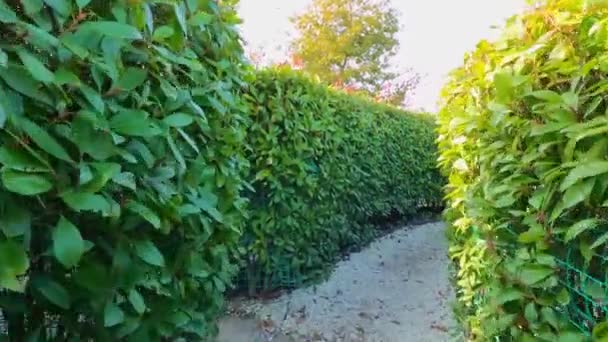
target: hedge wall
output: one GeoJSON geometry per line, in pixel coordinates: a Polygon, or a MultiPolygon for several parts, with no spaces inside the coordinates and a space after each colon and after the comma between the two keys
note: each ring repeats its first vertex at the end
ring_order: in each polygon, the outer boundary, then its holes
{"type": "Polygon", "coordinates": [[[197,0],[150,1],[54,0],[0,1],[0,330],[7,329],[12,340],[152,340],[199,339],[214,331],[210,323],[222,305],[222,295],[235,270],[229,263],[229,251],[238,239],[244,200],[240,195],[246,162],[243,157],[245,112],[238,93],[242,83],[242,53],[234,26],[238,21],[231,1],[197,0]]]}
{"type": "Polygon", "coordinates": [[[374,235],[375,230],[369,227],[370,219],[398,214],[411,214],[420,208],[438,206],[441,201],[441,177],[435,167],[434,125],[430,117],[406,113],[400,110],[338,92],[288,69],[281,69],[261,71],[245,96],[251,109],[251,123],[247,138],[253,191],[250,197],[251,214],[242,239],[249,272],[248,279],[250,287],[266,288],[278,285],[293,285],[321,275],[345,247],[364,243],[374,235]]]}
{"type": "Polygon", "coordinates": [[[441,165],[449,179],[447,217],[451,223],[451,256],[455,263],[459,303],[459,315],[471,340],[563,341],[606,340],[607,282],[608,172],[608,107],[605,96],[608,85],[608,6],[605,1],[549,0],[509,20],[502,38],[494,44],[483,40],[474,52],[466,57],[464,66],[454,72],[444,92],[445,105],[439,116],[441,165]]]}

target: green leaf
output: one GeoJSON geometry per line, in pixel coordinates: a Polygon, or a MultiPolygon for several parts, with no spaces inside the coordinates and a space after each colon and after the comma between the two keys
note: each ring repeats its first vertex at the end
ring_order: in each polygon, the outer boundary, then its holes
{"type": "Polygon", "coordinates": [[[73,86],[78,87],[82,84],[79,78],[75,74],[68,70],[62,67],[60,67],[55,73],[54,77],[56,85],[69,85],[73,86]]]}
{"type": "Polygon", "coordinates": [[[132,173],[128,172],[125,172],[118,174],[113,177],[112,180],[115,183],[130,189],[134,191],[136,190],[136,184],[135,175],[132,173]]]}
{"type": "Polygon", "coordinates": [[[155,41],[161,41],[174,35],[174,33],[175,33],[173,28],[169,26],[164,25],[159,27],[154,31],[152,38],[155,41]]]}
{"type": "Polygon", "coordinates": [[[62,216],[56,226],[52,233],[53,243],[53,251],[54,255],[57,259],[64,267],[69,269],[77,265],[84,251],[84,243],[79,230],[69,221],[62,216]]]}
{"type": "Polygon", "coordinates": [[[565,237],[565,242],[569,242],[585,231],[591,229],[595,228],[600,222],[598,219],[593,218],[589,219],[585,219],[580,221],[568,228],[565,237]]]}
{"type": "Polygon", "coordinates": [[[27,96],[37,101],[39,101],[50,106],[53,106],[53,100],[45,93],[38,89],[39,88],[39,84],[24,68],[12,65],[9,66],[0,72],[0,76],[6,83],[10,87],[18,92],[27,96]]]}
{"type": "Polygon", "coordinates": [[[504,315],[499,315],[494,324],[495,324],[495,329],[500,332],[505,330],[509,328],[509,327],[513,325],[517,318],[517,315],[513,314],[502,314],[504,315]]]}
{"type": "Polygon", "coordinates": [[[538,265],[526,265],[520,270],[519,277],[522,283],[526,285],[533,285],[540,282],[555,273],[554,269],[549,267],[538,265]]]}
{"type": "Polygon", "coordinates": [[[93,22],[87,22],[81,26],[83,30],[91,30],[96,32],[99,34],[111,37],[120,39],[137,40],[141,40],[142,36],[140,32],[134,27],[130,25],[116,22],[114,21],[95,21],[93,22]]]}
{"type": "Polygon", "coordinates": [[[208,97],[207,100],[208,101],[210,106],[220,113],[223,114],[227,113],[227,108],[219,101],[216,98],[212,97],[208,97]]]}
{"type": "Polygon", "coordinates": [[[79,185],[82,185],[87,183],[93,179],[93,174],[91,168],[88,164],[81,164],[79,170],[79,185]]]}
{"type": "Polygon", "coordinates": [[[191,115],[182,113],[176,113],[163,118],[163,122],[169,126],[174,127],[184,127],[189,125],[194,121],[191,115]]]}
{"type": "Polygon", "coordinates": [[[159,130],[154,127],[152,120],[148,118],[148,113],[140,110],[124,110],[111,118],[110,123],[111,129],[118,133],[131,136],[141,136],[143,137],[156,135],[160,133],[159,130]]]}
{"type": "Polygon", "coordinates": [[[116,304],[109,303],[105,306],[104,313],[104,327],[112,327],[124,322],[125,318],[124,312],[116,304]]]}
{"type": "Polygon", "coordinates": [[[601,96],[596,96],[593,101],[587,108],[585,111],[584,117],[586,118],[593,113],[594,113],[601,103],[602,103],[603,99],[601,96]]]}
{"type": "Polygon", "coordinates": [[[564,209],[568,209],[582,202],[588,198],[591,193],[593,188],[595,184],[595,179],[589,179],[582,182],[568,188],[564,195],[562,199],[564,209]]]}
{"type": "Polygon", "coordinates": [[[90,192],[97,192],[103,189],[110,180],[121,172],[121,165],[116,163],[91,163],[91,165],[95,170],[94,176],[92,180],[83,185],[83,190],[90,192]]]}
{"type": "Polygon", "coordinates": [[[151,265],[162,267],[165,265],[164,257],[154,244],[148,240],[139,241],[135,242],[135,252],[142,260],[151,265]]]}
{"type": "Polygon", "coordinates": [[[78,32],[81,34],[76,34],[69,32],[64,32],[60,38],[59,38],[62,45],[70,52],[82,59],[88,58],[91,52],[84,46],[80,38],[82,34],[90,35],[92,31],[86,32],[86,28],[85,31],[79,30],[78,32]]]}
{"type": "Polygon", "coordinates": [[[570,108],[574,110],[577,110],[579,105],[579,97],[576,93],[568,91],[564,93],[561,95],[563,103],[570,108]]]}
{"type": "Polygon", "coordinates": [[[21,2],[23,5],[26,14],[31,15],[39,13],[42,10],[43,6],[43,1],[41,0],[22,0],[21,2]]]}
{"type": "Polygon", "coordinates": [[[582,161],[587,161],[598,160],[602,159],[608,149],[608,141],[604,140],[597,140],[589,150],[585,153],[582,161]]]}
{"type": "Polygon", "coordinates": [[[131,91],[143,84],[147,77],[147,71],[140,68],[128,67],[119,80],[115,87],[121,90],[127,91],[131,91]]]}
{"type": "Polygon", "coordinates": [[[127,204],[126,208],[130,211],[137,214],[143,218],[151,224],[155,228],[159,229],[161,225],[160,219],[152,210],[140,203],[135,201],[131,201],[127,204]]]}
{"type": "Polygon", "coordinates": [[[8,202],[5,210],[0,217],[0,229],[6,237],[11,238],[22,236],[29,233],[31,226],[31,213],[27,209],[20,205],[8,202]]]}
{"type": "Polygon", "coordinates": [[[0,289],[6,289],[17,292],[24,292],[26,284],[25,281],[9,274],[4,270],[0,273],[0,289]]]}
{"type": "Polygon", "coordinates": [[[18,49],[17,53],[21,60],[23,64],[30,73],[34,79],[46,83],[52,83],[54,80],[54,74],[49,70],[45,66],[38,58],[29,53],[23,49],[18,49]]]}
{"type": "Polygon", "coordinates": [[[172,84],[161,78],[157,78],[160,84],[161,89],[167,98],[173,101],[177,101],[178,92],[177,90],[172,84]]]}
{"type": "Polygon", "coordinates": [[[608,173],[608,161],[590,161],[581,164],[570,171],[563,181],[560,186],[560,190],[564,191],[582,179],[595,176],[606,173],[608,173]]]}
{"type": "Polygon", "coordinates": [[[593,299],[597,301],[604,301],[606,296],[606,293],[604,288],[601,284],[594,280],[589,280],[584,284],[583,289],[584,293],[586,294],[593,299]]]}
{"type": "Polygon", "coordinates": [[[105,131],[101,128],[108,124],[100,121],[96,114],[84,111],[76,115],[72,123],[72,139],[82,154],[87,154],[97,160],[105,160],[117,154],[117,150],[107,127],[105,131]]]}
{"type": "Polygon", "coordinates": [[[148,147],[144,144],[137,140],[132,140],[128,147],[131,152],[140,156],[142,160],[148,168],[153,168],[156,159],[148,147]]]}
{"type": "Polygon", "coordinates": [[[519,235],[518,240],[521,243],[535,243],[544,239],[546,233],[543,228],[540,224],[535,224],[530,227],[528,231],[524,232],[519,235]]]}
{"type": "Polygon", "coordinates": [[[549,90],[537,90],[539,91],[534,91],[529,93],[528,96],[532,96],[538,99],[551,103],[557,104],[562,103],[562,99],[561,95],[553,91],[549,90]]]}
{"type": "Polygon", "coordinates": [[[596,239],[590,247],[592,250],[604,244],[608,241],[608,232],[606,232],[596,239]]]}
{"type": "Polygon", "coordinates": [[[562,42],[560,42],[556,44],[554,48],[549,55],[549,60],[556,61],[562,61],[566,59],[568,55],[569,50],[570,50],[567,45],[562,42]]]}
{"type": "Polygon", "coordinates": [[[550,133],[557,132],[570,125],[572,124],[568,122],[552,122],[542,125],[533,125],[531,131],[531,136],[538,136],[550,133]]]}
{"type": "Polygon", "coordinates": [[[183,312],[179,311],[176,311],[171,313],[167,316],[167,320],[177,326],[183,326],[192,321],[192,317],[183,312]]]}
{"type": "Polygon", "coordinates": [[[177,128],[178,133],[179,133],[193,150],[198,154],[200,154],[200,151],[195,141],[184,131],[181,128],[177,128]]]}
{"type": "Polygon", "coordinates": [[[581,239],[580,241],[579,239],[579,250],[584,259],[586,263],[589,263],[593,257],[593,251],[590,246],[590,245],[585,239],[581,239]]]}
{"type": "Polygon", "coordinates": [[[169,134],[167,137],[167,142],[171,151],[179,165],[180,169],[180,173],[183,174],[186,170],[187,168],[186,163],[183,156],[180,151],[177,147],[173,139],[169,134]]]}
{"type": "Polygon", "coordinates": [[[64,17],[69,17],[72,11],[71,0],[43,0],[46,4],[64,17]]]}
{"type": "Polygon", "coordinates": [[[127,15],[125,6],[121,5],[114,5],[111,10],[112,13],[116,20],[117,21],[123,23],[127,21],[127,15]]]}
{"type": "Polygon", "coordinates": [[[5,169],[4,169],[1,176],[2,182],[5,188],[10,191],[21,195],[30,196],[36,195],[47,192],[52,189],[53,185],[46,177],[36,174],[26,173],[5,169]]]}
{"type": "Polygon", "coordinates": [[[213,20],[214,16],[210,14],[202,11],[200,11],[197,13],[189,19],[189,23],[192,25],[198,25],[202,26],[210,24],[213,20]]]}
{"type": "Polygon", "coordinates": [[[556,299],[557,303],[558,303],[561,305],[568,305],[570,301],[570,297],[569,293],[567,289],[564,288],[557,294],[556,299]]]}
{"type": "Polygon", "coordinates": [[[78,212],[87,211],[98,212],[102,214],[109,214],[111,210],[110,204],[103,196],[87,192],[69,191],[61,195],[62,200],[72,209],[78,212]]]}
{"type": "Polygon", "coordinates": [[[225,286],[222,280],[217,277],[213,277],[213,281],[215,285],[215,286],[218,290],[218,291],[222,293],[225,292],[225,286]]]}
{"type": "Polygon", "coordinates": [[[508,74],[504,73],[497,73],[494,77],[494,86],[496,90],[496,96],[498,101],[503,102],[507,102],[511,99],[513,86],[512,76],[508,74]]]}
{"type": "Polygon", "coordinates": [[[3,105],[0,102],[0,129],[3,129],[5,125],[7,118],[7,114],[5,110],[3,105]]]}
{"type": "Polygon", "coordinates": [[[72,160],[64,148],[49,134],[43,129],[33,122],[25,118],[20,118],[17,122],[18,126],[35,142],[37,146],[46,152],[55,157],[62,160],[69,162],[73,162],[72,160]]]}
{"type": "Polygon", "coordinates": [[[45,50],[50,53],[56,53],[56,48],[59,46],[60,42],[55,36],[36,26],[26,23],[22,23],[27,30],[26,40],[35,46],[45,50]]]}
{"type": "Polygon", "coordinates": [[[524,312],[524,316],[529,323],[535,323],[538,319],[538,313],[535,306],[534,302],[529,302],[526,306],[524,312]]]}
{"type": "Polygon", "coordinates": [[[496,305],[502,305],[506,303],[524,298],[522,292],[518,290],[513,288],[508,288],[510,289],[500,289],[500,292],[494,296],[493,297],[494,300],[496,305]]]}
{"type": "Polygon", "coordinates": [[[141,295],[136,289],[133,289],[129,291],[128,299],[137,313],[142,314],[145,312],[146,308],[145,302],[143,297],[141,295]]]}
{"type": "Polygon", "coordinates": [[[100,262],[87,262],[84,259],[74,271],[73,276],[75,284],[97,294],[101,294],[112,288],[113,282],[105,267],[100,262]]]}
{"type": "Polygon", "coordinates": [[[548,307],[542,307],[541,310],[541,316],[542,320],[550,324],[554,329],[558,329],[559,325],[559,321],[556,314],[554,310],[548,307]]]}
{"type": "Polygon", "coordinates": [[[548,196],[549,190],[546,188],[539,188],[533,193],[528,202],[532,207],[536,209],[540,209],[548,196]]]}
{"type": "Polygon", "coordinates": [[[26,172],[30,173],[37,172],[49,172],[48,167],[35,158],[30,154],[23,150],[15,148],[8,148],[4,147],[0,147],[0,163],[5,167],[13,170],[26,172]]]}
{"type": "Polygon", "coordinates": [[[37,276],[32,279],[33,287],[40,293],[48,300],[55,305],[66,310],[70,309],[71,302],[69,294],[63,286],[49,278],[45,276],[37,276]]]}
{"type": "Polygon", "coordinates": [[[8,56],[1,48],[0,50],[0,68],[6,68],[8,64],[8,56]]]}
{"type": "Polygon", "coordinates": [[[586,336],[580,332],[566,331],[561,331],[556,342],[584,342],[587,340],[587,336],[586,336]]]}
{"type": "Polygon", "coordinates": [[[21,245],[11,240],[6,240],[4,241],[0,241],[0,288],[6,288],[13,291],[23,292],[25,285],[25,281],[17,279],[17,277],[25,274],[29,267],[29,258],[21,245]]]}
{"type": "Polygon", "coordinates": [[[145,24],[149,32],[153,32],[155,23],[154,22],[154,15],[151,8],[150,4],[146,3],[142,4],[145,20],[145,24]]]}
{"type": "Polygon", "coordinates": [[[85,85],[80,86],[80,90],[89,103],[90,103],[97,112],[102,113],[104,112],[105,106],[104,102],[100,94],[92,88],[89,87],[85,85]]]}
{"type": "Polygon", "coordinates": [[[92,0],[76,0],[77,6],[81,9],[85,8],[91,1],[92,0]]]}
{"type": "MultiPolygon", "coordinates": [[[[121,327],[117,330],[116,334],[117,338],[122,339],[126,336],[131,334],[137,331],[141,324],[140,319],[135,317],[127,317],[121,327]]],[[[147,336],[142,338],[135,337],[134,340],[140,340],[138,341],[146,340],[150,339],[147,336]]],[[[138,330],[141,331],[143,330],[138,330]]]]}
{"type": "Polygon", "coordinates": [[[219,222],[223,222],[223,218],[221,213],[217,209],[217,204],[218,200],[216,196],[212,193],[208,191],[203,190],[199,198],[193,200],[193,204],[194,204],[198,207],[204,211],[217,221],[219,222]]]}
{"type": "Polygon", "coordinates": [[[18,21],[16,13],[3,1],[5,0],[0,0],[0,22],[6,23],[8,24],[12,23],[16,23],[18,21]]]}
{"type": "Polygon", "coordinates": [[[187,37],[188,34],[188,30],[186,20],[186,8],[184,3],[182,2],[177,2],[179,3],[174,3],[174,9],[176,18],[183,32],[187,37]]]}
{"type": "Polygon", "coordinates": [[[608,322],[602,322],[594,326],[592,334],[594,341],[599,342],[603,342],[608,341],[608,322]]]}

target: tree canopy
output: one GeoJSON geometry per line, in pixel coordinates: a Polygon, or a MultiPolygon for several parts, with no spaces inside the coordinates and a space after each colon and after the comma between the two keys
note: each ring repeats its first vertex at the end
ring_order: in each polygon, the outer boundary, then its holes
{"type": "Polygon", "coordinates": [[[314,0],[308,11],[292,19],[299,34],[292,44],[293,52],[304,70],[319,77],[324,81],[334,84],[357,87],[375,94],[381,93],[387,82],[395,79],[397,75],[389,71],[389,61],[396,53],[399,46],[396,34],[399,30],[399,20],[397,11],[390,4],[389,0],[314,0]]]}

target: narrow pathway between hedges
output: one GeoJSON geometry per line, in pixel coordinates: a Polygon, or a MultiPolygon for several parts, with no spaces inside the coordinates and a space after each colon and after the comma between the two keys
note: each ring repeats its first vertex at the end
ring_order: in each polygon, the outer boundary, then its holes
{"type": "Polygon", "coordinates": [[[447,265],[447,247],[443,223],[433,223],[412,227],[405,227],[373,243],[363,251],[353,254],[346,260],[339,263],[330,278],[324,283],[304,289],[300,289],[268,302],[252,301],[235,301],[231,303],[232,316],[223,319],[220,323],[220,335],[217,342],[263,342],[267,341],[282,342],[318,341],[371,342],[439,342],[452,340],[453,328],[450,305],[453,295],[448,282],[447,265]]]}

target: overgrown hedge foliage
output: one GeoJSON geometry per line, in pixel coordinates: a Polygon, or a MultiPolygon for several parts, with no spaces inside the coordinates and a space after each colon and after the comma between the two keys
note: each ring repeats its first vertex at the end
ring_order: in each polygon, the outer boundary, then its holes
{"type": "Polygon", "coordinates": [[[423,207],[435,207],[440,205],[442,180],[435,166],[436,155],[434,125],[430,117],[413,114],[338,92],[288,69],[281,69],[261,71],[245,96],[251,109],[251,125],[248,132],[248,155],[251,166],[251,177],[254,190],[251,195],[251,214],[242,239],[249,270],[249,280],[252,285],[261,282],[263,287],[272,286],[273,279],[304,275],[304,281],[315,277],[334,261],[344,247],[365,243],[373,236],[375,230],[369,227],[370,219],[397,214],[410,214],[423,207]]]}
{"type": "Polygon", "coordinates": [[[561,341],[582,341],[593,331],[593,338],[601,342],[606,337],[606,301],[606,255],[608,236],[608,201],[608,108],[605,93],[608,88],[608,4],[604,1],[548,0],[538,7],[509,20],[502,39],[495,43],[484,41],[466,58],[464,66],[454,72],[444,93],[445,105],[439,116],[441,164],[449,178],[448,194],[449,206],[447,216],[451,222],[451,256],[455,262],[461,317],[472,340],[561,341]]]}
{"type": "Polygon", "coordinates": [[[244,200],[240,197],[245,160],[243,154],[245,112],[238,93],[242,83],[241,50],[234,24],[238,23],[231,1],[197,0],[171,0],[112,1],[98,0],[0,0],[0,317],[13,340],[117,340],[125,337],[137,341],[184,338],[199,339],[214,331],[210,321],[215,318],[222,303],[222,295],[235,270],[229,263],[229,251],[238,239],[244,200]]]}

